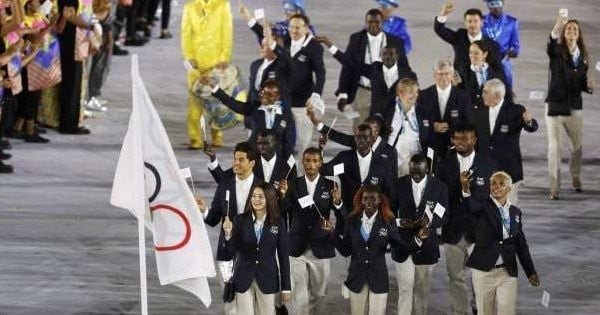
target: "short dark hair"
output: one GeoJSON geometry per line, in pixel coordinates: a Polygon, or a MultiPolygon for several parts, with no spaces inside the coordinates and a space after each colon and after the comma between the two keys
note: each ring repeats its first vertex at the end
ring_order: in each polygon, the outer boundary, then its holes
{"type": "Polygon", "coordinates": [[[294,19],[299,19],[303,20],[306,26],[309,26],[310,24],[310,19],[305,14],[299,13],[297,13],[293,15],[289,18],[289,22],[290,21],[294,19]]]}
{"type": "Polygon", "coordinates": [[[465,18],[470,15],[476,15],[480,17],[480,19],[483,19],[483,15],[482,11],[476,8],[471,8],[467,10],[466,10],[464,14],[463,18],[465,18]]]}
{"type": "Polygon", "coordinates": [[[276,132],[272,129],[262,129],[257,133],[257,137],[273,137],[274,140],[277,140],[277,136],[276,132]]]}
{"type": "Polygon", "coordinates": [[[455,127],[454,125],[453,134],[460,133],[473,132],[476,137],[477,137],[477,131],[476,126],[470,123],[463,123],[461,124],[457,124],[455,127]]]}
{"type": "Polygon", "coordinates": [[[277,88],[279,91],[280,89],[279,84],[276,80],[272,79],[268,79],[264,81],[261,86],[261,90],[265,88],[277,88]]]}
{"type": "Polygon", "coordinates": [[[379,127],[379,134],[382,138],[383,139],[387,139],[387,138],[391,133],[390,127],[386,122],[382,115],[379,113],[375,113],[364,120],[365,123],[376,123],[379,127]]]}
{"type": "Polygon", "coordinates": [[[428,161],[427,157],[425,155],[421,154],[413,154],[415,155],[411,156],[410,161],[412,163],[419,164],[424,162],[427,163],[428,161]]]}
{"type": "Polygon", "coordinates": [[[256,161],[258,157],[258,154],[254,146],[252,145],[248,142],[241,142],[235,145],[234,153],[235,155],[235,152],[245,152],[249,161],[256,161]]]}
{"type": "Polygon", "coordinates": [[[320,149],[316,147],[309,147],[305,149],[303,153],[303,157],[308,154],[313,154],[318,155],[321,157],[321,161],[323,160],[322,153],[320,149]]]}
{"type": "Polygon", "coordinates": [[[382,48],[387,49],[393,49],[397,54],[398,52],[395,46],[391,44],[387,43],[389,44],[387,44],[382,48]]]}
{"type": "Polygon", "coordinates": [[[381,11],[377,8],[372,8],[374,9],[370,9],[366,14],[366,16],[381,16],[383,19],[383,15],[381,11]]]}
{"type": "Polygon", "coordinates": [[[372,135],[373,133],[371,128],[370,125],[369,125],[365,123],[362,123],[358,125],[356,130],[358,131],[356,132],[362,131],[366,131],[368,130],[371,134],[372,135]]]}

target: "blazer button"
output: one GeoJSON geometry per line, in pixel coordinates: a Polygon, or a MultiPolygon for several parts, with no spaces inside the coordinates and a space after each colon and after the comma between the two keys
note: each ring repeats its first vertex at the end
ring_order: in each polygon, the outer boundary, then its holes
{"type": "Polygon", "coordinates": [[[257,260],[254,262],[257,264],[259,264],[259,261],[257,260]]]}
{"type": "Polygon", "coordinates": [[[369,260],[365,260],[365,263],[368,264],[369,262],[369,260]]]}
{"type": "Polygon", "coordinates": [[[259,251],[259,247],[256,247],[256,251],[259,251]]]}
{"type": "Polygon", "coordinates": [[[367,246],[364,248],[367,250],[369,250],[369,247],[367,246]]]}
{"type": "Polygon", "coordinates": [[[503,243],[503,241],[499,241],[499,244],[502,245],[503,243]]]}

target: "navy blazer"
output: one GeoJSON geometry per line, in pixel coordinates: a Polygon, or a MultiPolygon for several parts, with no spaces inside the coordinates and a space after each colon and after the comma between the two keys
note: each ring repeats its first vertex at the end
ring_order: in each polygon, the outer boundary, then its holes
{"type": "MultiPolygon", "coordinates": [[[[289,97],[288,92],[289,88],[287,83],[290,75],[291,68],[290,64],[278,58],[276,58],[273,62],[264,69],[260,83],[260,87],[267,80],[276,80],[279,87],[281,98],[287,104],[289,104],[289,97]]],[[[259,90],[256,89],[255,82],[258,71],[264,60],[265,59],[258,59],[250,64],[250,72],[248,86],[249,86],[248,93],[248,102],[260,104],[259,90]]]]}
{"type": "MultiPolygon", "coordinates": [[[[297,177],[296,166],[294,165],[291,170],[287,162],[288,158],[283,158],[275,154],[276,160],[275,165],[269,182],[276,187],[282,179],[294,179],[297,177]]],[[[218,185],[226,174],[233,174],[232,168],[225,170],[222,169],[220,164],[214,169],[209,171],[211,175],[218,185]]],[[[253,169],[254,176],[260,181],[264,181],[264,172],[261,160],[259,156],[259,159],[255,161],[255,165],[253,169]]],[[[288,187],[293,184],[293,180],[288,182],[288,187]]]]}
{"type": "Polygon", "coordinates": [[[549,78],[546,101],[548,104],[548,116],[570,115],[572,109],[578,110],[582,109],[582,92],[591,93],[594,91],[588,85],[587,75],[589,64],[580,56],[580,62],[576,65],[571,58],[565,59],[562,54],[562,45],[558,44],[557,40],[550,37],[547,44],[547,54],[549,58],[549,78]]]}
{"type": "Polygon", "coordinates": [[[378,214],[372,227],[368,241],[364,240],[360,231],[362,224],[360,217],[349,218],[342,236],[334,232],[331,239],[340,254],[346,257],[351,255],[351,259],[347,278],[344,284],[353,292],[357,293],[361,291],[365,284],[368,284],[370,291],[377,294],[387,293],[389,290],[389,279],[385,256],[389,244],[401,251],[412,252],[418,249],[418,246],[414,240],[407,242],[401,238],[395,222],[384,222],[378,214]]]}
{"type": "Polygon", "coordinates": [[[371,87],[371,104],[370,115],[382,112],[381,107],[385,108],[389,103],[394,102],[396,95],[396,86],[399,81],[404,78],[410,78],[416,80],[418,75],[409,68],[405,68],[398,62],[397,67],[398,79],[388,89],[385,79],[383,70],[384,64],[381,62],[374,62],[370,65],[365,64],[362,75],[370,79],[371,87]]]}
{"type": "Polygon", "coordinates": [[[467,262],[467,266],[483,271],[489,271],[495,268],[498,257],[501,255],[507,271],[511,277],[517,277],[518,271],[516,258],[517,256],[528,278],[536,272],[523,229],[522,216],[521,210],[513,205],[509,208],[510,224],[510,229],[509,238],[503,240],[503,230],[502,221],[498,209],[492,199],[488,197],[483,202],[479,202],[470,198],[466,198],[467,205],[469,210],[477,218],[477,223],[475,231],[475,246],[467,262]]]}
{"type": "MultiPolygon", "coordinates": [[[[442,228],[442,238],[444,243],[454,244],[458,243],[463,235],[469,241],[474,242],[474,233],[475,221],[472,215],[467,211],[462,192],[462,188],[460,182],[460,167],[457,154],[453,152],[446,160],[442,161],[438,170],[437,177],[447,185],[448,191],[449,201],[445,216],[447,216],[442,228]]],[[[470,189],[472,198],[479,201],[483,201],[489,196],[490,178],[493,173],[497,170],[497,165],[495,161],[488,157],[476,152],[471,169],[473,171],[470,189]]]]}
{"type": "MultiPolygon", "coordinates": [[[[482,97],[483,89],[483,85],[479,86],[476,73],[469,68],[467,68],[461,77],[462,81],[459,85],[459,87],[465,89],[469,94],[473,103],[473,108],[483,107],[484,105],[482,97]]],[[[495,67],[491,65],[488,65],[487,80],[495,79],[499,79],[505,84],[506,88],[505,100],[512,101],[512,91],[508,87],[506,77],[503,70],[502,66],[495,67]]]]}
{"type": "MultiPolygon", "coordinates": [[[[373,151],[375,154],[388,161],[391,165],[393,169],[393,176],[394,178],[398,177],[398,164],[397,166],[398,154],[396,149],[387,143],[387,139],[381,138],[379,145],[373,151]]],[[[355,149],[356,145],[353,134],[351,135],[337,131],[336,129],[330,129],[330,126],[324,125],[320,132],[321,134],[326,135],[328,134],[328,139],[329,139],[339,144],[355,149]]]]}
{"type": "Polygon", "coordinates": [[[234,275],[234,280],[236,292],[243,293],[247,291],[255,279],[262,294],[272,294],[291,290],[290,277],[289,248],[286,225],[282,217],[275,226],[266,219],[262,229],[260,241],[257,241],[252,212],[241,214],[235,221],[231,240],[224,242],[230,259],[236,256],[236,263],[234,275]]]}
{"type": "Polygon", "coordinates": [[[372,153],[370,168],[364,182],[361,181],[359,164],[357,155],[357,151],[353,149],[339,152],[333,159],[323,165],[321,170],[321,174],[327,176],[333,176],[334,166],[341,163],[344,164],[344,173],[339,175],[341,186],[342,199],[344,204],[348,206],[353,204],[353,197],[360,187],[368,183],[379,185],[382,189],[383,193],[388,196],[392,195],[394,191],[393,184],[393,168],[389,161],[377,155],[372,153]]]}
{"type": "Polygon", "coordinates": [[[451,137],[454,127],[458,125],[472,122],[472,106],[470,95],[463,89],[452,86],[446,105],[444,114],[440,113],[440,108],[437,89],[435,84],[419,92],[418,104],[425,116],[428,116],[432,127],[428,145],[433,149],[436,156],[435,160],[441,160],[446,158],[451,144],[451,137]],[[436,133],[433,129],[433,122],[444,122],[448,123],[449,127],[448,131],[444,133],[436,133]]]}
{"type": "Polygon", "coordinates": [[[306,102],[311,96],[313,92],[322,95],[326,77],[326,72],[323,59],[323,47],[310,35],[305,44],[294,56],[290,56],[290,51],[291,42],[289,38],[285,40],[285,48],[277,45],[274,51],[278,58],[285,61],[291,65],[291,70],[288,83],[290,99],[292,107],[305,107],[306,102]],[[315,78],[313,81],[313,73],[315,78]]]}
{"type": "MultiPolygon", "coordinates": [[[[335,93],[337,95],[341,93],[348,93],[348,103],[352,103],[355,97],[365,59],[365,55],[368,42],[367,30],[362,30],[352,34],[346,47],[345,52],[341,55],[333,56],[342,62],[342,67],[339,79],[338,88],[335,93]],[[338,59],[341,56],[343,59],[338,59]]],[[[412,71],[405,53],[404,46],[404,42],[399,38],[383,31],[387,44],[395,47],[399,57],[398,62],[398,68],[412,71]]]]}
{"type": "MultiPolygon", "coordinates": [[[[241,102],[228,95],[221,89],[212,94],[226,106],[236,112],[248,117],[251,125],[251,134],[248,142],[256,146],[257,135],[261,131],[266,130],[265,112],[259,109],[261,105],[260,102],[254,103],[249,100],[245,102],[241,102]]],[[[273,129],[277,137],[279,145],[276,152],[283,156],[288,156],[293,153],[294,138],[292,136],[292,127],[294,123],[290,110],[282,103],[282,114],[276,114],[272,130],[273,129]]]]}
{"type": "Polygon", "coordinates": [[[291,207],[291,220],[289,233],[290,247],[290,255],[294,257],[298,257],[305,253],[309,247],[315,257],[321,259],[330,258],[335,256],[335,251],[333,246],[328,240],[330,234],[322,230],[321,225],[321,216],[329,221],[330,214],[333,210],[338,223],[345,221],[344,214],[345,212],[343,203],[340,209],[336,209],[333,203],[333,199],[331,192],[334,186],[334,182],[321,175],[318,179],[313,197],[314,205],[304,208],[300,206],[298,199],[308,195],[308,190],[306,184],[305,176],[300,176],[295,181],[295,189],[290,196],[292,204],[291,207]]]}
{"type": "Polygon", "coordinates": [[[492,158],[497,162],[499,170],[506,171],[511,177],[514,183],[521,181],[523,178],[522,156],[520,148],[520,136],[523,129],[529,132],[535,132],[539,127],[537,122],[534,118],[529,126],[525,123],[522,116],[525,109],[522,105],[512,103],[505,100],[499,111],[493,131],[490,132],[489,115],[489,107],[485,106],[475,109],[475,124],[477,128],[478,138],[478,151],[492,158]]]}
{"type": "MultiPolygon", "coordinates": [[[[223,222],[225,216],[229,216],[233,222],[239,213],[245,210],[238,211],[237,207],[237,203],[235,177],[234,173],[224,175],[221,181],[218,185],[208,213],[204,220],[206,224],[213,227],[223,222]],[[226,200],[226,193],[227,189],[230,193],[230,199],[228,203],[226,200]]],[[[225,238],[221,228],[218,244],[216,259],[220,261],[226,261],[231,259],[224,247],[225,238]]],[[[252,185],[253,186],[262,181],[255,176],[252,185]]],[[[250,200],[250,191],[246,204],[247,205],[250,200]]]]}
{"type": "MultiPolygon", "coordinates": [[[[410,176],[406,175],[396,180],[395,185],[397,192],[396,196],[398,207],[396,213],[397,218],[415,220],[426,217],[425,209],[428,204],[433,216],[430,227],[431,231],[430,237],[422,241],[420,250],[412,254],[412,259],[415,265],[431,265],[437,263],[439,256],[439,241],[435,230],[441,226],[446,218],[445,213],[442,218],[433,213],[435,205],[439,203],[442,206],[447,210],[448,206],[448,189],[445,183],[434,177],[427,176],[427,182],[419,205],[415,205],[412,189],[412,181],[410,176]]],[[[403,238],[407,241],[413,239],[417,236],[419,229],[408,229],[399,225],[400,233],[403,238]]],[[[404,262],[408,257],[409,253],[396,248],[392,250],[392,259],[397,262],[404,262]]]]}
{"type": "MultiPolygon", "coordinates": [[[[446,27],[445,23],[441,23],[437,21],[437,15],[434,19],[434,31],[440,38],[452,46],[454,51],[454,68],[459,71],[461,78],[464,78],[464,74],[469,68],[470,63],[469,54],[469,48],[471,44],[470,39],[469,41],[467,30],[463,28],[460,28],[456,30],[452,30],[446,27]]],[[[498,44],[484,34],[482,34],[482,40],[487,46],[491,48],[491,54],[490,59],[497,65],[501,65],[501,59],[500,48],[498,44]]]]}

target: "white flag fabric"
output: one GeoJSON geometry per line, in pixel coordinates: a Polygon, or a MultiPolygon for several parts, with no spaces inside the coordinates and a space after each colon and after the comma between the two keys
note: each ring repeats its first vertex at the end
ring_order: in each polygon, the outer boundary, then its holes
{"type": "Polygon", "coordinates": [[[161,285],[172,284],[194,294],[209,308],[211,301],[211,297],[207,279],[216,275],[211,247],[205,225],[192,193],[180,172],[179,166],[164,127],[139,74],[137,56],[132,57],[132,78],[133,100],[131,117],[116,169],[111,197],[111,204],[128,210],[139,219],[143,219],[148,229],[152,231],[159,279],[161,285]]]}

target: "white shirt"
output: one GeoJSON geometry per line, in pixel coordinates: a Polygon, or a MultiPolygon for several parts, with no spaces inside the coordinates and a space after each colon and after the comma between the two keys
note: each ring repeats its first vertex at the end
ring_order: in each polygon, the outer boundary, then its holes
{"type": "MultiPolygon", "coordinates": [[[[260,234],[262,235],[262,231],[266,217],[266,213],[261,219],[257,219],[253,212],[252,215],[252,216],[254,224],[253,227],[256,234],[256,230],[260,230],[261,232],[260,234]]],[[[257,240],[258,242],[258,237],[257,240]]]]}
{"type": "Polygon", "coordinates": [[[488,74],[488,69],[489,67],[487,63],[482,64],[484,65],[478,67],[472,64],[471,63],[470,68],[474,73],[475,71],[476,76],[479,86],[483,86],[487,80],[488,74]]]}
{"type": "Polygon", "coordinates": [[[427,181],[427,176],[426,176],[420,181],[422,182],[417,183],[413,180],[411,178],[412,186],[412,191],[415,204],[418,207],[420,205],[424,191],[426,187],[427,181]]]}
{"type": "MultiPolygon", "coordinates": [[[[502,217],[505,218],[509,218],[510,221],[510,214],[509,210],[511,206],[511,202],[507,199],[506,204],[502,205],[494,198],[490,195],[490,197],[496,206],[496,210],[497,212],[499,208],[502,208],[502,217]]],[[[508,239],[510,235],[509,232],[510,232],[510,228],[507,230],[503,223],[504,222],[501,222],[501,226],[503,233],[503,240],[508,239]]],[[[498,255],[498,258],[495,265],[499,265],[504,263],[501,255],[498,255]]]]}
{"type": "Polygon", "coordinates": [[[489,121],[490,131],[490,135],[493,134],[497,118],[501,109],[501,107],[503,104],[503,100],[501,100],[501,102],[497,105],[493,107],[490,107],[488,108],[489,112],[489,121]]]}
{"type": "Polygon", "coordinates": [[[254,181],[254,174],[252,174],[245,179],[244,180],[240,179],[236,176],[235,182],[236,194],[236,203],[238,214],[243,214],[246,203],[249,196],[253,181],[254,181]]]}
{"type": "Polygon", "coordinates": [[[443,119],[447,104],[450,95],[451,89],[452,86],[450,85],[444,89],[440,89],[436,84],[436,91],[437,89],[439,107],[440,113],[440,117],[443,119]]]}
{"type": "Polygon", "coordinates": [[[407,113],[400,109],[401,105],[396,105],[394,115],[392,121],[392,125],[393,131],[391,136],[389,137],[388,142],[390,145],[395,146],[395,148],[398,153],[398,165],[400,166],[413,155],[420,152],[419,128],[414,104],[407,113]]]}
{"type": "Polygon", "coordinates": [[[465,157],[457,153],[457,160],[458,158],[460,172],[468,171],[471,167],[473,163],[475,155],[475,151],[474,150],[471,154],[465,157]]]}
{"type": "Polygon", "coordinates": [[[382,138],[379,136],[378,135],[375,141],[372,145],[371,150],[373,152],[375,152],[378,147],[381,143],[382,142],[382,138]]]}
{"type": "Polygon", "coordinates": [[[390,68],[384,65],[382,68],[383,68],[384,79],[387,87],[389,90],[398,79],[398,70],[397,63],[390,68]]]}
{"type": "Polygon", "coordinates": [[[377,212],[376,212],[370,217],[369,218],[366,214],[366,212],[363,212],[361,220],[362,222],[362,228],[368,233],[366,234],[370,234],[376,217],[377,217],[377,212]]]}
{"type": "Polygon", "coordinates": [[[264,111],[265,125],[266,129],[273,129],[276,115],[278,114],[280,115],[284,114],[280,104],[276,103],[277,104],[266,105],[262,105],[257,109],[264,111]]]}
{"type": "Polygon", "coordinates": [[[310,198],[314,198],[314,193],[316,189],[317,184],[320,177],[320,175],[316,175],[318,176],[313,180],[315,181],[310,181],[306,175],[305,177],[304,175],[307,188],[308,194],[312,197],[310,198]]]}
{"type": "MultiPolygon", "coordinates": [[[[365,54],[364,63],[369,65],[376,61],[381,61],[381,55],[382,49],[385,45],[386,39],[383,31],[378,34],[379,35],[373,36],[367,32],[367,46],[365,50],[365,54]]],[[[370,80],[362,75],[360,79],[360,84],[367,87],[370,87],[370,80]]]]}
{"type": "Polygon", "coordinates": [[[479,32],[479,34],[474,36],[472,36],[468,33],[467,33],[469,41],[471,42],[469,43],[472,43],[476,41],[481,40],[483,39],[483,35],[482,32],[479,32]]]}
{"type": "Polygon", "coordinates": [[[291,39],[290,51],[290,55],[293,57],[294,56],[300,51],[304,44],[306,37],[307,36],[305,36],[298,40],[295,40],[291,39]]]}
{"type": "Polygon", "coordinates": [[[262,79],[264,72],[267,67],[274,62],[275,59],[272,60],[264,59],[262,64],[259,67],[256,73],[256,77],[255,79],[254,86],[257,91],[260,90],[262,79]]]}
{"type": "Polygon", "coordinates": [[[270,161],[265,160],[261,155],[262,169],[263,167],[264,181],[269,183],[273,172],[276,161],[276,155],[274,155],[271,159],[270,161]]]}
{"type": "Polygon", "coordinates": [[[361,183],[364,182],[368,175],[370,166],[371,165],[372,155],[372,151],[368,151],[370,152],[364,157],[362,157],[356,150],[356,154],[358,158],[359,168],[360,173],[361,183]]]}

